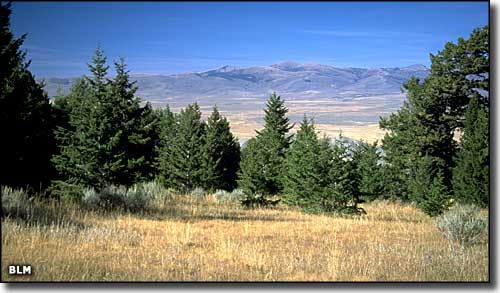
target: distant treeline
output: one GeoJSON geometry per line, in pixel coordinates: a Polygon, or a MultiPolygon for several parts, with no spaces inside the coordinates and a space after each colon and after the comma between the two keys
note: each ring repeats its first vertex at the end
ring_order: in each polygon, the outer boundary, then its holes
{"type": "Polygon", "coordinates": [[[460,38],[456,44],[448,43],[442,51],[430,56],[432,64],[430,74],[423,81],[413,78],[403,85],[409,99],[399,111],[380,121],[380,127],[388,132],[381,143],[349,142],[344,139],[318,138],[312,120],[305,115],[296,134],[292,135],[284,100],[274,92],[267,101],[263,128],[241,148],[236,137],[230,132],[230,124],[215,106],[208,120],[202,122],[200,108],[196,103],[187,106],[178,113],[173,113],[169,108],[153,109],[149,103],[141,106],[141,100],[135,95],[137,88],[131,81],[123,59],[114,62],[115,76],[110,80],[104,52],[98,48],[89,66],[89,75],[78,79],[68,95],[58,95],[51,104],[41,84],[37,83],[28,68],[29,64],[20,48],[25,38],[15,39],[10,30],[10,5],[0,5],[0,132],[2,139],[0,154],[0,185],[28,189],[41,196],[79,200],[82,188],[89,187],[99,190],[111,185],[130,186],[139,182],[157,180],[167,187],[186,193],[200,186],[208,191],[242,189],[246,197],[241,200],[246,206],[261,206],[270,203],[273,196],[278,196],[287,204],[312,212],[359,212],[358,203],[366,200],[383,199],[411,201],[431,216],[439,214],[454,201],[470,203],[484,207],[489,205],[489,27],[475,29],[468,40],[460,38]]]}

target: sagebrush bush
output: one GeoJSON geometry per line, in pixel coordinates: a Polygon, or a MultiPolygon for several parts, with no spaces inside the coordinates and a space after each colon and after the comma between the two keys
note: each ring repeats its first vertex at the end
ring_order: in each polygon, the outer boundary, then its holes
{"type": "Polygon", "coordinates": [[[139,183],[135,185],[136,189],[138,187],[142,188],[145,195],[148,199],[148,203],[146,204],[147,208],[157,208],[166,205],[170,204],[173,200],[176,193],[174,190],[168,189],[163,186],[163,185],[156,181],[151,181],[144,183],[139,183]]]}
{"type": "Polygon", "coordinates": [[[146,209],[153,198],[152,194],[145,191],[144,187],[139,184],[127,189],[126,187],[113,185],[105,187],[99,193],[92,189],[85,189],[83,198],[82,199],[82,203],[87,207],[92,209],[105,210],[107,211],[115,209],[121,209],[133,212],[138,212],[146,209]]]}
{"type": "Polygon", "coordinates": [[[2,209],[2,217],[16,217],[25,215],[29,215],[31,212],[31,202],[27,194],[24,190],[20,189],[15,190],[9,187],[2,187],[1,191],[2,209]]]}
{"type": "Polygon", "coordinates": [[[196,187],[196,188],[192,190],[190,194],[191,194],[191,196],[198,198],[202,198],[206,195],[206,191],[201,187],[196,187]]]}
{"type": "Polygon", "coordinates": [[[237,189],[236,189],[231,192],[229,192],[225,190],[217,190],[214,194],[215,197],[220,201],[237,201],[243,198],[243,193],[241,190],[237,189]]]}
{"type": "Polygon", "coordinates": [[[437,218],[437,226],[447,240],[451,243],[458,243],[463,248],[470,246],[476,243],[485,232],[488,224],[488,220],[479,214],[479,208],[472,205],[457,205],[452,208],[437,218]]]}
{"type": "Polygon", "coordinates": [[[145,191],[144,187],[140,184],[135,185],[126,192],[124,198],[124,205],[126,209],[135,212],[141,211],[146,209],[153,198],[152,194],[145,191]]]}
{"type": "Polygon", "coordinates": [[[234,189],[231,193],[231,197],[237,200],[238,200],[242,199],[245,195],[242,189],[234,189]]]}
{"type": "Polygon", "coordinates": [[[2,218],[8,217],[12,219],[21,220],[31,224],[52,224],[61,221],[61,214],[56,211],[54,207],[47,204],[34,197],[30,197],[26,191],[22,189],[13,189],[9,187],[1,187],[2,209],[2,218]]]}

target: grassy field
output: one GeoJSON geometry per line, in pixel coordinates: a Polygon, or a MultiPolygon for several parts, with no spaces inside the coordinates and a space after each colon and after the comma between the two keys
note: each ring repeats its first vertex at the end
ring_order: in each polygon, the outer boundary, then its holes
{"type": "Polygon", "coordinates": [[[140,215],[115,212],[103,214],[74,207],[51,205],[52,216],[56,215],[58,225],[30,225],[10,219],[2,220],[2,280],[7,281],[488,281],[488,238],[464,251],[451,247],[438,230],[433,220],[411,206],[385,202],[376,202],[363,205],[368,214],[349,218],[306,214],[281,206],[274,209],[244,210],[236,202],[220,202],[213,196],[198,198],[177,195],[159,202],[154,210],[140,215]],[[34,274],[28,277],[8,276],[5,269],[8,264],[32,264],[34,274]]]}

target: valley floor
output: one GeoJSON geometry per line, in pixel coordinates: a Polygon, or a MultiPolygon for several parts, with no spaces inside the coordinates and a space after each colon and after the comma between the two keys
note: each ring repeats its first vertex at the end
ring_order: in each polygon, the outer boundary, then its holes
{"type": "Polygon", "coordinates": [[[367,215],[348,218],[304,214],[284,207],[274,209],[244,210],[236,202],[220,202],[211,196],[201,199],[184,196],[164,201],[155,211],[138,215],[118,213],[99,214],[74,207],[64,207],[64,221],[52,226],[29,225],[10,219],[2,220],[2,280],[7,281],[386,281],[488,281],[488,239],[464,251],[450,246],[440,233],[433,220],[411,206],[382,202],[364,204],[367,215]],[[34,274],[28,277],[8,276],[5,269],[8,264],[32,264],[34,274]]]}

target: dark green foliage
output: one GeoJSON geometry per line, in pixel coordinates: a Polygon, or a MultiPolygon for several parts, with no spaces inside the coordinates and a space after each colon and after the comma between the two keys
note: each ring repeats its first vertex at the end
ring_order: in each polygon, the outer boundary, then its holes
{"type": "Polygon", "coordinates": [[[122,58],[120,61],[115,63],[116,73],[116,77],[110,81],[110,87],[108,96],[105,100],[106,105],[103,108],[103,117],[104,128],[102,132],[106,143],[104,155],[104,170],[109,176],[109,182],[129,186],[137,182],[151,180],[154,176],[154,150],[155,146],[158,142],[157,120],[155,119],[150,103],[140,108],[140,99],[135,97],[135,93],[137,89],[134,82],[130,82],[128,73],[122,58]]]}
{"type": "Polygon", "coordinates": [[[384,197],[384,177],[382,163],[382,159],[378,149],[377,148],[377,142],[370,144],[362,141],[356,145],[353,158],[357,163],[357,171],[360,177],[359,188],[360,196],[363,201],[370,201],[384,197]]]}
{"type": "Polygon", "coordinates": [[[265,122],[264,129],[258,133],[256,137],[248,143],[247,148],[243,151],[238,182],[239,188],[252,195],[259,193],[265,196],[278,194],[283,190],[282,181],[282,164],[286,153],[289,147],[292,136],[288,135],[288,131],[294,126],[289,126],[289,119],[285,116],[288,111],[281,97],[273,93],[269,98],[266,105],[265,114],[265,122]]]}
{"type": "Polygon", "coordinates": [[[159,142],[155,149],[157,154],[156,160],[157,176],[159,181],[166,186],[172,187],[172,180],[173,170],[171,165],[169,162],[169,157],[172,153],[176,142],[175,137],[178,125],[177,126],[178,119],[177,115],[171,111],[169,106],[167,104],[167,107],[154,110],[159,122],[159,142]]]}
{"type": "MultiPolygon", "coordinates": [[[[181,112],[176,118],[175,127],[172,128],[173,133],[167,135],[163,135],[167,140],[171,139],[171,141],[162,142],[159,169],[160,167],[160,176],[161,180],[165,186],[174,188],[183,191],[189,191],[196,187],[203,186],[205,171],[202,166],[204,165],[205,125],[201,119],[201,113],[198,104],[194,103],[181,110],[181,112]]],[[[172,116],[167,112],[162,123],[167,125],[172,116]]]]}
{"type": "Polygon", "coordinates": [[[106,80],[106,58],[101,50],[97,48],[93,62],[89,67],[93,75],[77,81],[68,96],[56,98],[55,107],[58,111],[60,119],[56,132],[59,148],[59,153],[52,158],[62,180],[71,185],[87,186],[99,189],[110,184],[118,184],[129,186],[139,181],[152,179],[155,173],[154,162],[155,146],[158,142],[158,124],[150,105],[140,108],[140,100],[135,97],[136,86],[130,81],[128,72],[123,61],[115,62],[116,76],[111,80],[106,80]]]}
{"type": "Polygon", "coordinates": [[[444,184],[444,180],[439,167],[442,163],[430,156],[425,156],[427,157],[420,158],[413,170],[412,177],[409,181],[409,199],[416,203],[419,208],[427,214],[431,216],[437,216],[447,209],[450,197],[447,187],[444,184]]]}
{"type": "Polygon", "coordinates": [[[460,149],[457,155],[457,165],[454,170],[453,183],[455,197],[460,201],[467,204],[474,204],[483,207],[487,207],[489,203],[489,114],[476,97],[471,100],[465,115],[465,126],[463,135],[461,139],[460,149]]]}
{"type": "Polygon", "coordinates": [[[83,79],[79,79],[72,88],[68,96],[56,99],[56,104],[60,104],[62,109],[67,110],[68,121],[57,127],[55,133],[57,140],[59,149],[59,153],[52,159],[61,179],[67,183],[84,186],[100,186],[104,184],[102,174],[100,170],[97,153],[99,144],[97,140],[98,134],[97,126],[99,122],[97,107],[92,106],[97,104],[95,96],[91,94],[89,84],[83,79]]]}
{"type": "Polygon", "coordinates": [[[43,85],[36,82],[34,77],[28,69],[29,63],[25,61],[25,54],[20,48],[24,41],[25,35],[16,40],[10,30],[10,4],[4,5],[0,3],[0,136],[2,140],[0,147],[0,185],[6,185],[14,187],[27,187],[38,190],[49,182],[53,172],[51,167],[50,158],[54,150],[53,125],[51,107],[47,96],[43,89],[43,85]]]}
{"type": "Polygon", "coordinates": [[[473,30],[469,40],[459,39],[457,44],[447,43],[445,49],[430,57],[432,62],[430,75],[422,82],[414,78],[404,85],[408,95],[408,102],[395,114],[386,119],[382,118],[380,122],[380,127],[388,131],[383,140],[383,146],[385,153],[385,159],[384,173],[387,180],[385,186],[388,196],[393,198],[408,199],[411,192],[408,188],[412,180],[412,173],[419,169],[420,160],[427,156],[434,164],[435,174],[440,174],[441,178],[436,185],[442,184],[447,194],[452,191],[452,171],[455,166],[455,157],[457,150],[457,144],[454,138],[455,132],[463,127],[464,114],[471,99],[476,98],[485,108],[489,108],[489,48],[488,27],[473,30]]]}
{"type": "Polygon", "coordinates": [[[263,159],[260,158],[261,154],[262,154],[259,143],[256,138],[252,138],[247,141],[245,146],[242,150],[240,168],[238,175],[238,187],[243,190],[244,194],[251,195],[260,192],[265,189],[266,178],[263,169],[263,159]]]}
{"type": "Polygon", "coordinates": [[[357,206],[360,194],[360,184],[361,178],[358,169],[357,161],[353,159],[354,151],[353,146],[345,141],[341,137],[336,140],[332,147],[332,152],[331,167],[328,175],[329,181],[323,193],[323,197],[321,200],[321,207],[323,211],[329,212],[352,213],[363,212],[357,206]]]}
{"type": "Polygon", "coordinates": [[[359,161],[356,157],[356,147],[344,141],[342,137],[335,141],[333,146],[328,138],[318,140],[312,123],[305,117],[288,152],[283,166],[284,174],[284,202],[290,205],[297,206],[307,212],[315,212],[358,213],[364,211],[356,206],[359,201],[361,181],[359,161]]]}
{"type": "Polygon", "coordinates": [[[320,202],[323,189],[324,178],[321,178],[320,165],[318,154],[320,146],[316,135],[313,122],[308,120],[305,115],[303,120],[283,164],[283,170],[284,174],[283,183],[283,200],[286,204],[301,207],[305,209],[317,209],[320,202]]]}
{"type": "Polygon", "coordinates": [[[214,107],[212,114],[207,120],[205,136],[204,155],[204,160],[203,167],[205,171],[203,186],[207,189],[213,191],[220,189],[231,191],[236,187],[237,172],[239,167],[240,155],[240,148],[239,143],[235,137],[231,134],[229,123],[226,118],[221,116],[216,107],[214,107]]]}
{"type": "Polygon", "coordinates": [[[266,109],[264,109],[265,114],[264,119],[264,128],[261,132],[257,131],[257,134],[263,136],[268,135],[272,137],[272,139],[277,141],[277,151],[280,156],[284,158],[284,154],[288,149],[291,143],[293,136],[288,134],[290,129],[294,126],[289,124],[289,119],[286,115],[288,111],[285,105],[285,101],[279,96],[275,93],[271,94],[266,103],[266,109]]]}

